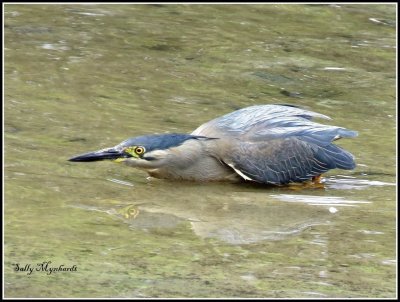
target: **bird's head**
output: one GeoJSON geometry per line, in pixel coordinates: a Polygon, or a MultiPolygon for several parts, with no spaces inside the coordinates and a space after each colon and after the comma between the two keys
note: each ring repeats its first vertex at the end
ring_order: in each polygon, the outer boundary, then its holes
{"type": "Polygon", "coordinates": [[[125,162],[131,166],[142,168],[152,168],[162,166],[170,153],[171,148],[178,147],[188,140],[203,138],[203,137],[186,134],[163,134],[159,135],[149,135],[130,138],[111,148],[106,148],[96,151],[86,153],[70,158],[69,161],[76,162],[87,162],[105,160],[111,160],[117,162],[125,162]]]}

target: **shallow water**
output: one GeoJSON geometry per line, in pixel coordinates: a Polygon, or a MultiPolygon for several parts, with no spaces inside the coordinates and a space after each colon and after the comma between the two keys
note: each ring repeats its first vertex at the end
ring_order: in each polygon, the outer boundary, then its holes
{"type": "Polygon", "coordinates": [[[396,297],[396,201],[395,5],[26,5],[6,4],[5,9],[5,199],[4,284],[6,297],[323,297],[396,297]],[[325,188],[269,187],[244,184],[173,182],[148,178],[144,172],[108,162],[78,164],[65,161],[73,155],[114,145],[129,137],[152,133],[189,132],[208,120],[245,106],[271,103],[291,103],[330,116],[332,124],[358,131],[359,137],[337,142],[355,155],[358,166],[354,171],[333,170],[326,174],[325,188]],[[36,264],[49,261],[48,267],[76,267],[76,271],[51,272],[36,264]],[[33,272],[14,270],[18,268],[34,268],[33,272]]]}

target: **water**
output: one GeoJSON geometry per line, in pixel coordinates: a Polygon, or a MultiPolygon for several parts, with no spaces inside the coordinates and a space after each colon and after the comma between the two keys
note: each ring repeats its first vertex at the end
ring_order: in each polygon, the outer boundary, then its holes
{"type": "Polygon", "coordinates": [[[6,4],[5,9],[5,157],[4,284],[6,297],[298,297],[396,297],[396,201],[395,5],[388,5],[22,5],[6,4]],[[79,164],[66,161],[73,155],[114,145],[129,137],[155,133],[177,132],[188,133],[210,119],[249,105],[270,103],[291,103],[330,116],[333,124],[358,131],[359,137],[337,142],[355,155],[358,166],[354,171],[333,170],[326,174],[325,188],[268,187],[245,184],[174,182],[147,178],[144,172],[109,162],[79,164]],[[49,268],[61,266],[77,269],[49,273],[49,268]],[[16,271],[16,264],[21,268],[30,264],[34,272],[16,271]]]}

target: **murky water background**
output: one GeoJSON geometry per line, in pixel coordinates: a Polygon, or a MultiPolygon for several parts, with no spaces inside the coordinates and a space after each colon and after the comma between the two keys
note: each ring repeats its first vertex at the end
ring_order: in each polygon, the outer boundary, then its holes
{"type": "Polygon", "coordinates": [[[12,5],[5,5],[5,221],[5,297],[384,297],[394,297],[396,293],[396,194],[395,5],[12,5]],[[333,117],[332,124],[359,131],[359,137],[337,142],[356,156],[358,165],[354,171],[333,170],[326,174],[325,189],[273,187],[219,183],[202,184],[149,179],[143,172],[109,162],[78,164],[65,161],[73,155],[114,145],[129,137],[150,133],[189,132],[208,120],[245,106],[271,103],[292,103],[333,117]],[[36,264],[48,261],[48,267],[76,267],[76,271],[47,272],[36,264]],[[33,273],[15,271],[17,263],[21,269],[30,263],[33,273]]]}

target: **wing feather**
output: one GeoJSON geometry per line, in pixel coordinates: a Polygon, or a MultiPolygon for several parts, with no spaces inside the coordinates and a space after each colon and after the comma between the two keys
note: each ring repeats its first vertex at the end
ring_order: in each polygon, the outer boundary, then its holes
{"type": "Polygon", "coordinates": [[[340,127],[320,124],[311,120],[315,117],[325,119],[331,119],[321,114],[295,107],[278,105],[259,105],[238,110],[205,123],[192,132],[192,135],[206,136],[221,139],[220,147],[216,152],[219,159],[226,163],[244,179],[265,183],[280,184],[303,181],[335,168],[346,169],[353,169],[355,165],[353,155],[331,142],[342,137],[352,137],[357,136],[357,132],[340,127]],[[230,143],[221,143],[226,140],[230,143]]]}
{"type": "Polygon", "coordinates": [[[294,137],[283,139],[277,139],[266,142],[239,142],[223,160],[233,167],[238,174],[245,179],[249,178],[254,181],[262,183],[279,184],[286,184],[292,182],[300,182],[321,174],[331,169],[337,168],[348,169],[354,168],[354,158],[350,153],[337,146],[332,144],[324,146],[316,145],[294,137]]]}

